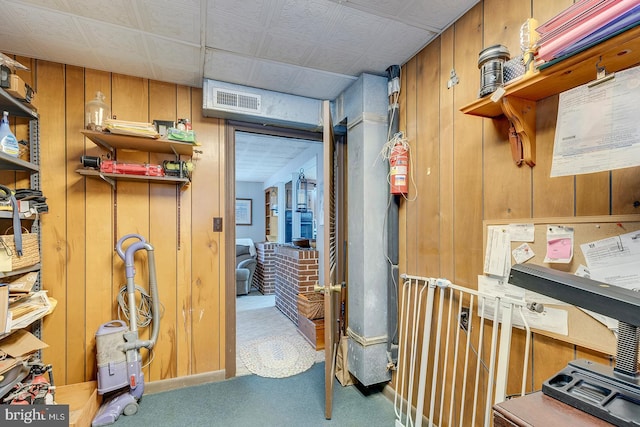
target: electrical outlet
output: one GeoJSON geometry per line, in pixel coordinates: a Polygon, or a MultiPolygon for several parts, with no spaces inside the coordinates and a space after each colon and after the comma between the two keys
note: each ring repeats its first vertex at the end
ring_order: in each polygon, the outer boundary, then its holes
{"type": "Polygon", "coordinates": [[[223,225],[222,218],[220,217],[214,217],[213,220],[213,231],[216,232],[222,232],[223,225]]]}
{"type": "Polygon", "coordinates": [[[462,307],[462,308],[459,321],[460,328],[466,331],[470,330],[469,329],[469,307],[462,307]]]}

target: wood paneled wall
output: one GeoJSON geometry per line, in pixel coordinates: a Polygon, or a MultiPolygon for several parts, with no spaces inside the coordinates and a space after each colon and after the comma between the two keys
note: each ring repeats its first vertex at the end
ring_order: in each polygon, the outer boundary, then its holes
{"type": "MultiPolygon", "coordinates": [[[[141,234],[153,245],[162,313],[159,339],[153,351],[153,360],[145,369],[146,381],[152,381],[221,370],[225,368],[224,233],[213,233],[212,217],[225,217],[224,122],[201,117],[202,90],[162,82],[19,57],[32,71],[20,73],[36,90],[40,120],[41,164],[41,186],[49,206],[49,213],[41,216],[43,260],[41,278],[43,287],[58,302],[57,309],[43,321],[43,340],[50,345],[43,353],[43,360],[54,365],[54,373],[58,386],[95,379],[95,333],[100,324],[117,318],[116,296],[126,280],[123,263],[114,250],[116,240],[128,233],[141,234]],[[114,188],[102,180],[83,177],[74,172],[79,168],[81,155],[105,156],[107,152],[82,136],[85,102],[93,98],[98,90],[105,93],[114,115],[119,119],[136,121],[191,119],[201,145],[193,158],[195,166],[192,184],[182,189],[172,185],[119,181],[114,188]]],[[[160,163],[165,159],[175,159],[169,155],[120,150],[115,154],[118,161],[160,163]]],[[[147,290],[149,267],[145,250],[136,252],[136,283],[147,290]]],[[[15,182],[16,188],[27,187],[29,183],[25,174],[3,172],[4,182],[15,182]]],[[[14,126],[19,138],[26,138],[28,126],[18,118],[14,126]]],[[[148,337],[150,330],[141,329],[141,336],[148,337]]]]}
{"type": "MultiPolygon", "coordinates": [[[[405,131],[411,146],[414,185],[410,186],[409,200],[402,200],[400,212],[400,272],[431,277],[446,277],[456,284],[477,289],[477,274],[483,274],[482,222],[486,219],[497,219],[627,214],[640,211],[633,204],[640,192],[640,168],[629,168],[615,171],[570,177],[549,178],[558,98],[554,96],[537,102],[537,163],[535,167],[518,167],[513,163],[507,136],[508,122],[504,117],[492,120],[462,114],[459,109],[477,98],[480,84],[480,73],[477,62],[479,52],[484,48],[498,43],[506,45],[514,56],[519,52],[519,27],[528,17],[535,17],[541,24],[572,4],[572,0],[483,0],[402,67],[400,105],[400,130],[405,131]],[[446,88],[452,68],[460,80],[458,85],[446,88]]],[[[569,360],[582,357],[609,364],[607,356],[542,336],[534,335],[528,383],[530,390],[540,390],[542,382],[566,366],[569,360]]],[[[518,392],[520,381],[510,380],[508,392],[518,392]]],[[[516,340],[524,341],[524,334],[516,334],[516,340]]],[[[514,348],[523,349],[516,341],[514,348]]]]}

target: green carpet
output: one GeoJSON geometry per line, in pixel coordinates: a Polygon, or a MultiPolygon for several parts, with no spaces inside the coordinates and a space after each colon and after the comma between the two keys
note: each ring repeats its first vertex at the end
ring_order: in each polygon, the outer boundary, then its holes
{"type": "Polygon", "coordinates": [[[138,413],[132,416],[120,416],[114,427],[135,426],[171,427],[212,426],[234,427],[239,426],[281,427],[298,426],[322,426],[326,425],[343,426],[389,427],[394,425],[395,418],[393,405],[380,391],[381,387],[361,388],[353,386],[343,387],[336,381],[334,389],[333,415],[331,421],[324,418],[324,363],[317,363],[309,371],[290,377],[277,379],[265,378],[254,375],[237,377],[229,380],[172,391],[142,396],[138,413]]]}

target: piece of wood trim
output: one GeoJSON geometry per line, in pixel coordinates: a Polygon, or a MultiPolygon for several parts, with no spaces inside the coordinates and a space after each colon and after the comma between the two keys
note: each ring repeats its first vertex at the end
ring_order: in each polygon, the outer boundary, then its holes
{"type": "Polygon", "coordinates": [[[226,378],[225,370],[219,370],[210,372],[179,377],[162,380],[154,381],[145,384],[145,394],[152,394],[184,388],[215,382],[219,382],[225,380],[226,378]]]}

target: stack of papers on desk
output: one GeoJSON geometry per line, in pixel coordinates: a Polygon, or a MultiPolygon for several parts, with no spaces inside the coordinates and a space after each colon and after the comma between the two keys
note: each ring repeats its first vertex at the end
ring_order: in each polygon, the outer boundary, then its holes
{"type": "Polygon", "coordinates": [[[581,0],[576,3],[549,21],[539,26],[536,30],[540,35],[536,57],[537,62],[547,62],[556,58],[568,56],[602,41],[634,26],[640,24],[640,0],[581,0]]]}

